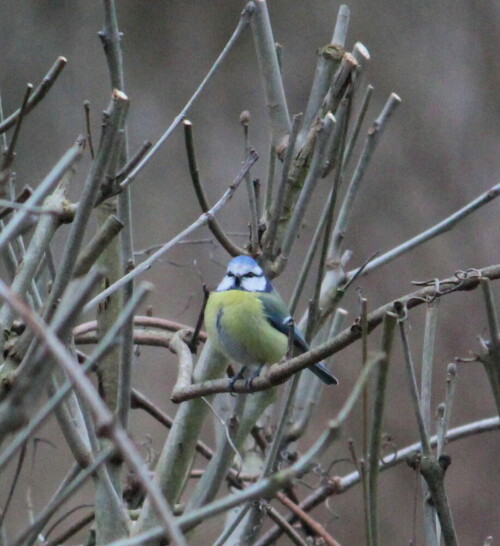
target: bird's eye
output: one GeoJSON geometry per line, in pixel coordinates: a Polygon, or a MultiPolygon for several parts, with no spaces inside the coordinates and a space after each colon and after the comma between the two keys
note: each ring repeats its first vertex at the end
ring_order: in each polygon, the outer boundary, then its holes
{"type": "Polygon", "coordinates": [[[227,272],[227,277],[234,277],[234,274],[231,272],[227,272]]]}
{"type": "Polygon", "coordinates": [[[252,272],[250,272],[246,274],[245,277],[250,278],[252,278],[256,276],[256,274],[252,272]]]}

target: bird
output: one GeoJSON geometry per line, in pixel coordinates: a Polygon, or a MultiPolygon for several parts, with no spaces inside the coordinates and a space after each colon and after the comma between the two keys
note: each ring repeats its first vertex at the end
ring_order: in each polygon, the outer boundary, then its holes
{"type": "MultiPolygon", "coordinates": [[[[289,343],[288,339],[292,323],[290,312],[278,292],[266,277],[263,270],[251,256],[241,255],[233,258],[228,264],[225,275],[215,290],[210,293],[206,306],[204,316],[208,337],[217,351],[241,366],[240,370],[230,381],[230,391],[234,388],[235,380],[244,378],[245,370],[249,369],[254,373],[246,381],[247,389],[251,391],[252,380],[258,376],[263,366],[278,362],[285,356],[289,343]]],[[[308,368],[327,385],[338,384],[337,380],[322,363],[317,363],[308,368]]],[[[306,352],[309,348],[299,328],[293,326],[293,336],[294,354],[306,352]]]]}

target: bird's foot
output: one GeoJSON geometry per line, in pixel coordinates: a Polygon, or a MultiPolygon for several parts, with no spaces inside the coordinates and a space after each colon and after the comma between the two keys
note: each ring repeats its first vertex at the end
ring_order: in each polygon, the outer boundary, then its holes
{"type": "Polygon", "coordinates": [[[235,382],[241,379],[244,379],[244,373],[246,369],[246,367],[242,367],[229,381],[229,392],[231,396],[235,396],[234,391],[234,386],[235,382]]]}
{"type": "Polygon", "coordinates": [[[261,371],[264,365],[260,365],[256,371],[247,379],[246,378],[245,384],[246,388],[250,394],[253,394],[254,392],[252,384],[254,379],[260,376],[261,371]]]}

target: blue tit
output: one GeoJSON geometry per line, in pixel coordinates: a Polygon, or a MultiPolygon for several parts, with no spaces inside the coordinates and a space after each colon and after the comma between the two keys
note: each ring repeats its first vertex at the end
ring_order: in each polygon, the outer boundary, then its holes
{"type": "MultiPolygon", "coordinates": [[[[252,378],[257,376],[263,366],[278,362],[285,356],[288,346],[289,325],[291,317],[286,305],[255,260],[248,256],[237,256],[229,262],[226,274],[216,289],[209,297],[205,311],[205,322],[209,338],[216,349],[230,359],[240,364],[242,368],[236,377],[231,380],[231,387],[236,379],[242,378],[244,370],[250,367],[254,373],[247,383],[250,390],[252,378]]],[[[326,384],[337,384],[337,380],[322,363],[317,363],[308,368],[326,384]]],[[[300,330],[294,327],[294,345],[297,353],[303,353],[309,348],[300,330]]]]}

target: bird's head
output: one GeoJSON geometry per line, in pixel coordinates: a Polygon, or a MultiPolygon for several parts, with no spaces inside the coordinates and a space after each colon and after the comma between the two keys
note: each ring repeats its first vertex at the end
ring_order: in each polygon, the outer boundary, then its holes
{"type": "Polygon", "coordinates": [[[218,292],[230,290],[241,290],[251,292],[271,292],[273,288],[271,284],[266,278],[262,269],[255,260],[248,256],[243,255],[233,258],[229,263],[227,269],[226,274],[216,289],[218,292]]]}

